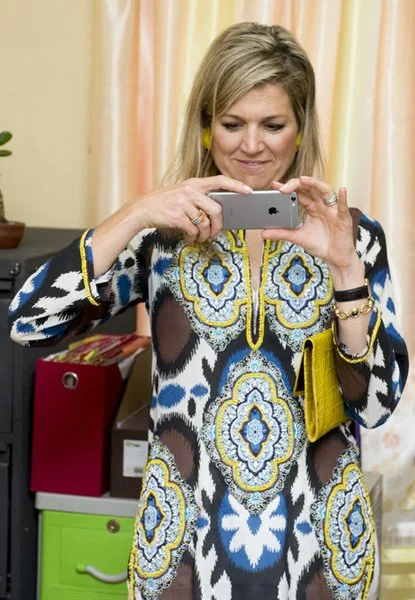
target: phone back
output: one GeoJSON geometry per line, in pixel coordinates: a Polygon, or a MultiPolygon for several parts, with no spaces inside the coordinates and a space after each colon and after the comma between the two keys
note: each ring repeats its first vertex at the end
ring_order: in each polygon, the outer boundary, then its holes
{"type": "Polygon", "coordinates": [[[298,202],[297,195],[293,193],[286,195],[276,190],[266,190],[262,191],[255,191],[251,194],[246,195],[229,192],[213,192],[209,194],[211,198],[218,202],[222,207],[223,229],[256,229],[279,228],[297,228],[299,224],[298,202]]]}

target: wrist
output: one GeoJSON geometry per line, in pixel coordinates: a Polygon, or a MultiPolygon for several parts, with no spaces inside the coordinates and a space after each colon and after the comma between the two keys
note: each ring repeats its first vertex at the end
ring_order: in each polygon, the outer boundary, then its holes
{"type": "Polygon", "coordinates": [[[131,225],[136,232],[152,227],[151,221],[145,196],[140,196],[128,202],[124,206],[125,212],[123,216],[126,221],[131,225]]]}
{"type": "Polygon", "coordinates": [[[329,264],[329,267],[331,274],[335,291],[345,290],[358,287],[363,286],[365,282],[365,269],[364,264],[356,254],[350,264],[339,267],[334,266],[329,264]]]}

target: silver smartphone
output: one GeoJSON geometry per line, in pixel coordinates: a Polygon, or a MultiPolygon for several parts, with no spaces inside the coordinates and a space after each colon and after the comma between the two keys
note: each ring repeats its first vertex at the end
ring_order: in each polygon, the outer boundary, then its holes
{"type": "Polygon", "coordinates": [[[264,190],[245,195],[231,192],[212,192],[208,195],[222,206],[223,229],[256,229],[279,228],[296,228],[300,225],[297,193],[284,194],[276,190],[264,190]]]}

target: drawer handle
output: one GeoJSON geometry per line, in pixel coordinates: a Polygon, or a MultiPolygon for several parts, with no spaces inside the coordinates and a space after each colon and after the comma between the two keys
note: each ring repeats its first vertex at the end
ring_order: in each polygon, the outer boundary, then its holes
{"type": "Polygon", "coordinates": [[[78,565],[76,568],[77,573],[82,574],[88,574],[102,582],[109,583],[117,583],[127,581],[128,574],[127,571],[114,575],[110,575],[102,572],[90,565],[78,565]]]}
{"type": "Polygon", "coordinates": [[[119,532],[120,528],[120,526],[119,522],[115,519],[112,519],[107,522],[107,531],[111,533],[115,533],[119,532]]]}
{"type": "Polygon", "coordinates": [[[72,390],[78,388],[79,378],[77,374],[73,372],[65,372],[62,377],[62,383],[65,388],[69,390],[72,390]]]}

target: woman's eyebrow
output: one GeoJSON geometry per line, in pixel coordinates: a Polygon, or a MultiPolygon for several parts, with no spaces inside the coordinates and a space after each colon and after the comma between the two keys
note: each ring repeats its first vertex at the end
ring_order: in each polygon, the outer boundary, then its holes
{"type": "MultiPolygon", "coordinates": [[[[265,117],[260,120],[262,121],[270,120],[272,119],[285,118],[288,116],[285,114],[271,114],[273,115],[268,115],[265,117]]],[[[242,116],[230,113],[225,113],[222,115],[222,119],[224,117],[237,119],[243,121],[245,120],[242,116]]]]}

